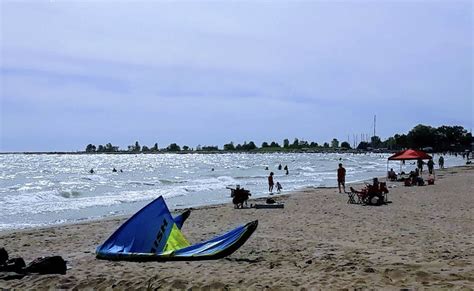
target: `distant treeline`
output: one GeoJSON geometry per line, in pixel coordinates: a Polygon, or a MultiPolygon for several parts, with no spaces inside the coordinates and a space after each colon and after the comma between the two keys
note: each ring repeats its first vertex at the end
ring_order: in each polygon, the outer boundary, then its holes
{"type": "Polygon", "coordinates": [[[182,147],[175,143],[170,144],[165,148],[159,148],[157,143],[150,147],[145,145],[141,146],[137,140],[135,144],[128,146],[127,150],[120,150],[118,146],[115,146],[110,143],[96,146],[92,144],[87,145],[85,151],[88,153],[129,153],[178,152],[212,152],[223,151],[230,152],[234,151],[241,152],[303,151],[337,151],[358,150],[362,151],[371,150],[399,150],[407,148],[422,149],[438,152],[471,150],[473,139],[471,134],[461,126],[443,126],[436,128],[420,124],[416,126],[406,134],[397,134],[383,141],[377,136],[372,136],[369,141],[363,141],[359,143],[357,147],[353,149],[348,141],[344,141],[340,143],[338,139],[334,138],[330,143],[325,142],[321,145],[315,142],[310,142],[295,138],[291,144],[289,139],[284,139],[282,146],[275,141],[269,142],[263,142],[259,148],[253,141],[236,144],[232,142],[223,145],[222,150],[217,146],[203,146],[199,145],[195,148],[184,145],[182,147]]]}

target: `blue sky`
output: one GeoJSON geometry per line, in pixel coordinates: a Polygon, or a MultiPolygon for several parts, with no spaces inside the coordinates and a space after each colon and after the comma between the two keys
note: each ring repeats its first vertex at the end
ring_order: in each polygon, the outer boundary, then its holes
{"type": "Polygon", "coordinates": [[[257,143],[297,138],[321,143],[337,138],[342,141],[356,134],[372,132],[373,115],[377,115],[377,134],[384,139],[396,133],[405,133],[419,123],[435,126],[459,124],[470,130],[473,119],[473,1],[296,1],[172,2],[144,1],[104,1],[1,1],[1,60],[0,64],[1,108],[1,136],[0,151],[28,151],[83,150],[88,143],[103,144],[110,142],[123,148],[137,140],[142,144],[165,147],[172,142],[193,147],[197,145],[222,145],[230,141],[237,143],[251,140],[257,143]]]}

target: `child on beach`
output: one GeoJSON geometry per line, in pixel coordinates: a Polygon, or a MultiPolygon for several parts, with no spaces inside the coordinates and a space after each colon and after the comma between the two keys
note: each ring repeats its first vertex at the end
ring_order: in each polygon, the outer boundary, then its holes
{"type": "Polygon", "coordinates": [[[280,193],[282,188],[281,184],[278,182],[276,182],[276,184],[277,192],[280,193]]]}

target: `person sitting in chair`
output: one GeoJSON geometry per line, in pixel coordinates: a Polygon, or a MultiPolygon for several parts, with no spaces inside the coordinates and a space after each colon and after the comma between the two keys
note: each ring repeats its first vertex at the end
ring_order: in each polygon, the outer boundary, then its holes
{"type": "Polygon", "coordinates": [[[424,185],[424,181],[423,178],[420,177],[420,172],[417,167],[414,172],[410,174],[411,180],[411,185],[415,185],[422,186],[424,185]]]}
{"type": "Polygon", "coordinates": [[[386,183],[379,183],[378,178],[374,178],[373,180],[373,184],[367,186],[367,203],[373,205],[380,205],[384,203],[384,199],[383,194],[384,194],[388,193],[388,189],[386,187],[386,183]],[[378,199],[373,199],[376,198],[378,199]]]}
{"type": "Polygon", "coordinates": [[[393,169],[392,167],[388,173],[388,179],[392,181],[396,181],[397,179],[397,175],[393,169]]]}

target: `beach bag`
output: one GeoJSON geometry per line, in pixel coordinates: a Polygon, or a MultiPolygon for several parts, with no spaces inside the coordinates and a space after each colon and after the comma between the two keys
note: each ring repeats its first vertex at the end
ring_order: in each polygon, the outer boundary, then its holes
{"type": "Polygon", "coordinates": [[[0,248],[0,266],[5,264],[6,263],[8,259],[8,255],[7,251],[3,248],[0,248]]]}
{"type": "Polygon", "coordinates": [[[266,199],[266,203],[269,204],[274,204],[277,202],[273,199],[271,198],[267,198],[269,199],[266,199]]]}
{"type": "Polygon", "coordinates": [[[41,257],[34,260],[26,266],[26,271],[30,273],[49,274],[65,274],[67,269],[66,265],[66,261],[60,256],[51,256],[47,257],[41,257]]]}
{"type": "Polygon", "coordinates": [[[0,271],[3,272],[12,272],[21,273],[24,271],[25,263],[23,259],[24,258],[14,258],[7,260],[4,264],[0,266],[0,271]]]}

